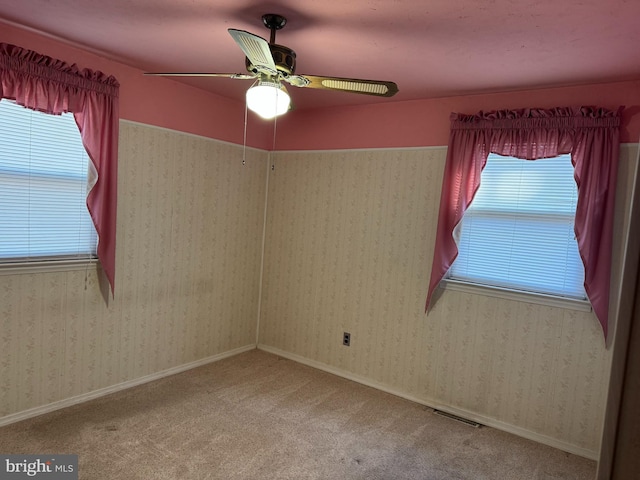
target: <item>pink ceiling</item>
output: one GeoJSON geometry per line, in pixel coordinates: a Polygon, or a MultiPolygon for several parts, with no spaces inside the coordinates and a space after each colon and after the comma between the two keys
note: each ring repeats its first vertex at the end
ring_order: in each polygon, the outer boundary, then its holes
{"type": "MultiPolygon", "coordinates": [[[[290,88],[296,107],[302,109],[324,106],[385,102],[635,79],[640,79],[640,0],[540,0],[534,3],[515,0],[310,0],[300,1],[276,0],[268,2],[220,0],[0,0],[0,19],[64,39],[110,58],[147,71],[206,71],[239,73],[244,71],[244,57],[227,32],[228,27],[247,30],[267,38],[269,33],[262,25],[260,17],[265,13],[279,13],[288,18],[288,25],[278,33],[277,42],[296,50],[298,57],[297,73],[391,80],[398,84],[400,93],[389,100],[344,93],[290,88]]],[[[224,96],[241,99],[248,85],[247,81],[212,78],[184,81],[224,96]]]]}

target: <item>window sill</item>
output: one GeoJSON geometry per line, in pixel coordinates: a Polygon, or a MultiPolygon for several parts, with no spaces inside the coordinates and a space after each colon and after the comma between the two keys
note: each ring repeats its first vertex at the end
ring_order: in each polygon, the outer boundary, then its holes
{"type": "Polygon", "coordinates": [[[0,263],[0,275],[11,275],[24,274],[45,273],[71,271],[76,271],[85,269],[98,263],[98,258],[87,259],[86,257],[81,259],[53,260],[32,261],[28,262],[0,263]]]}
{"type": "Polygon", "coordinates": [[[442,285],[444,289],[511,300],[548,306],[588,312],[592,311],[591,305],[588,300],[583,300],[560,297],[530,292],[526,292],[498,287],[477,284],[448,279],[444,279],[442,285]]]}

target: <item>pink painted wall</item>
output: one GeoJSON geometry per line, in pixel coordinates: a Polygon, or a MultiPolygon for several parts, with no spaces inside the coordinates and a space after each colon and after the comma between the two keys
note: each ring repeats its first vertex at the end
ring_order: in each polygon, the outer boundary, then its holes
{"type": "MultiPolygon", "coordinates": [[[[389,101],[372,105],[298,110],[280,118],[277,127],[276,150],[308,150],[439,146],[448,144],[450,112],[476,113],[481,110],[509,109],[531,107],[547,108],[559,106],[596,105],[609,108],[626,107],[621,138],[623,142],[638,142],[640,135],[640,80],[627,82],[465,96],[398,102],[389,101]]],[[[11,43],[87,68],[98,70],[114,75],[120,83],[120,118],[209,137],[238,144],[243,143],[244,103],[216,95],[164,78],[143,77],[141,70],[108,59],[74,46],[19,28],[0,23],[0,41],[11,43]]],[[[273,126],[249,114],[247,145],[268,150],[273,150],[273,126]]]]}
{"type": "Polygon", "coordinates": [[[594,105],[614,109],[621,105],[626,107],[623,115],[622,142],[638,142],[640,135],[640,81],[546,89],[399,102],[380,103],[373,105],[329,108],[295,112],[279,121],[278,127],[280,134],[277,143],[277,150],[308,150],[436,146],[447,145],[449,133],[449,118],[451,111],[472,114],[482,110],[514,109],[519,108],[548,108],[562,106],[594,105]]]}

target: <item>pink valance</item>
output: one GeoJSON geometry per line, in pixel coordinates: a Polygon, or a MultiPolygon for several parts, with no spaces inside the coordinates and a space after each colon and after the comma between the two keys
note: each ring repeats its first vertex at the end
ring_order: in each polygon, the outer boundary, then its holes
{"type": "Polygon", "coordinates": [[[608,330],[608,318],[615,193],[619,150],[619,131],[622,107],[614,111],[591,107],[508,110],[479,113],[475,115],[452,114],[450,138],[444,175],[431,276],[427,298],[426,309],[430,307],[434,292],[458,255],[458,249],[452,234],[471,203],[480,184],[481,174],[490,152],[531,160],[553,157],[562,154],[571,154],[578,194],[575,222],[575,231],[579,250],[585,269],[585,290],[606,337],[608,330]]]}
{"type": "Polygon", "coordinates": [[[83,143],[98,178],[87,195],[87,206],[94,223],[99,239],[97,252],[104,272],[114,293],[116,228],[118,126],[119,119],[118,102],[119,84],[115,78],[97,71],[81,70],[76,66],[10,44],[0,43],[0,97],[14,100],[25,107],[51,114],[73,113],[81,135],[83,143]]]}

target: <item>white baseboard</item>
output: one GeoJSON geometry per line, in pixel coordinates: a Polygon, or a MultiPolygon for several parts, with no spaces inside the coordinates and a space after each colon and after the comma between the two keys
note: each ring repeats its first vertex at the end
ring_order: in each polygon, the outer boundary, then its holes
{"type": "Polygon", "coordinates": [[[441,404],[436,399],[419,398],[401,391],[395,388],[372,380],[362,376],[345,371],[330,365],[259,343],[256,348],[344,378],[394,395],[428,407],[456,415],[496,429],[500,430],[577,455],[593,460],[598,460],[599,456],[598,452],[590,450],[507,423],[469,411],[441,404]]]}
{"type": "Polygon", "coordinates": [[[256,348],[256,344],[252,344],[212,356],[157,372],[141,377],[58,401],[5,416],[0,419],[0,427],[24,420],[94,399],[133,387],[182,372],[230,357],[256,348]]]}

